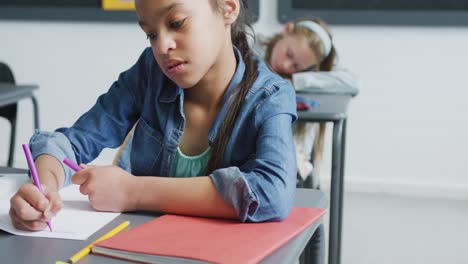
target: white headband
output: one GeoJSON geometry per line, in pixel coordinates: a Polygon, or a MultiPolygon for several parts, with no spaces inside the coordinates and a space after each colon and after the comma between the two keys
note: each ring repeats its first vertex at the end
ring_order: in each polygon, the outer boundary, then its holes
{"type": "Polygon", "coordinates": [[[296,25],[304,27],[310,30],[318,35],[321,40],[323,44],[325,53],[326,58],[329,54],[332,48],[332,44],[330,36],[328,34],[322,26],[315,22],[311,21],[300,21],[296,23],[296,25]]]}

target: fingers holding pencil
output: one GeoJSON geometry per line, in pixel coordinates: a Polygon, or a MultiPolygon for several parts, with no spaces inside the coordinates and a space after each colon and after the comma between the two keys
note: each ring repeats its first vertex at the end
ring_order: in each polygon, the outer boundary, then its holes
{"type": "Polygon", "coordinates": [[[48,217],[55,217],[59,211],[63,208],[63,203],[59,194],[57,191],[49,191],[46,186],[46,188],[44,188],[44,193],[49,202],[49,206],[48,207],[44,212],[44,214],[48,217]]]}
{"type": "MultiPolygon", "coordinates": [[[[44,194],[44,191],[42,187],[34,160],[30,149],[28,144],[22,144],[22,148],[23,148],[26,159],[29,169],[32,182],[38,189],[40,192],[44,194]]],[[[50,231],[52,232],[52,226],[49,220],[46,225],[48,226],[50,231]]]]}
{"type": "Polygon", "coordinates": [[[44,193],[41,193],[37,187],[30,183],[27,183],[20,187],[16,194],[10,199],[10,212],[9,212],[12,223],[16,228],[23,230],[30,230],[37,231],[42,230],[47,227],[47,222],[60,211],[63,206],[60,196],[57,192],[42,185],[44,193]]]}

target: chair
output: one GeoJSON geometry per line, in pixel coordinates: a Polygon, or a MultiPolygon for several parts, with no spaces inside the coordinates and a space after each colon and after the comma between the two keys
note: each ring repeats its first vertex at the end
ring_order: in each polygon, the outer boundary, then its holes
{"type": "MultiPolygon", "coordinates": [[[[13,165],[14,153],[14,149],[16,137],[16,132],[17,110],[17,103],[1,107],[0,108],[0,116],[4,117],[9,121],[11,125],[10,144],[9,146],[8,167],[12,167],[13,165]]],[[[0,82],[15,84],[15,80],[12,72],[10,68],[6,63],[0,62],[0,82]]]]}

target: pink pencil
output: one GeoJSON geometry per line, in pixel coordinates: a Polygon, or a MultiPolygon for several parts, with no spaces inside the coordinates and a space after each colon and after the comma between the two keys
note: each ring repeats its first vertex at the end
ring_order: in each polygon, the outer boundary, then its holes
{"type": "Polygon", "coordinates": [[[71,160],[67,158],[66,157],[63,161],[66,165],[75,171],[77,171],[81,170],[81,167],[71,160]]]}

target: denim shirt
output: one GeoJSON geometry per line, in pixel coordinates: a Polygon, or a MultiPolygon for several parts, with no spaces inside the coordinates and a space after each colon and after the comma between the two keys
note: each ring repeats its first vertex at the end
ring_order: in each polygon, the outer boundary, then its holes
{"type": "MultiPolygon", "coordinates": [[[[78,119],[72,127],[58,129],[54,132],[36,131],[30,141],[31,150],[35,159],[42,154],[49,154],[62,161],[66,156],[78,163],[88,163],[95,159],[104,148],[116,148],[122,144],[126,135],[136,122],[130,157],[131,173],[138,176],[169,176],[171,165],[184,130],[185,118],[183,107],[184,91],[164,75],[154,58],[151,49],[146,48],[134,66],[120,75],[107,92],[99,97],[95,105],[78,119]]],[[[257,58],[259,74],[246,96],[238,116],[219,167],[209,175],[223,199],[232,205],[242,222],[278,221],[284,219],[290,212],[295,194],[296,174],[296,166],[294,145],[291,127],[297,117],[294,91],[290,83],[270,71],[263,61],[257,58]]],[[[245,65],[239,51],[235,48],[237,67],[224,95],[222,106],[209,131],[209,145],[212,146],[245,72],[245,65]]],[[[73,171],[64,165],[65,185],[70,184],[73,171]]]]}

